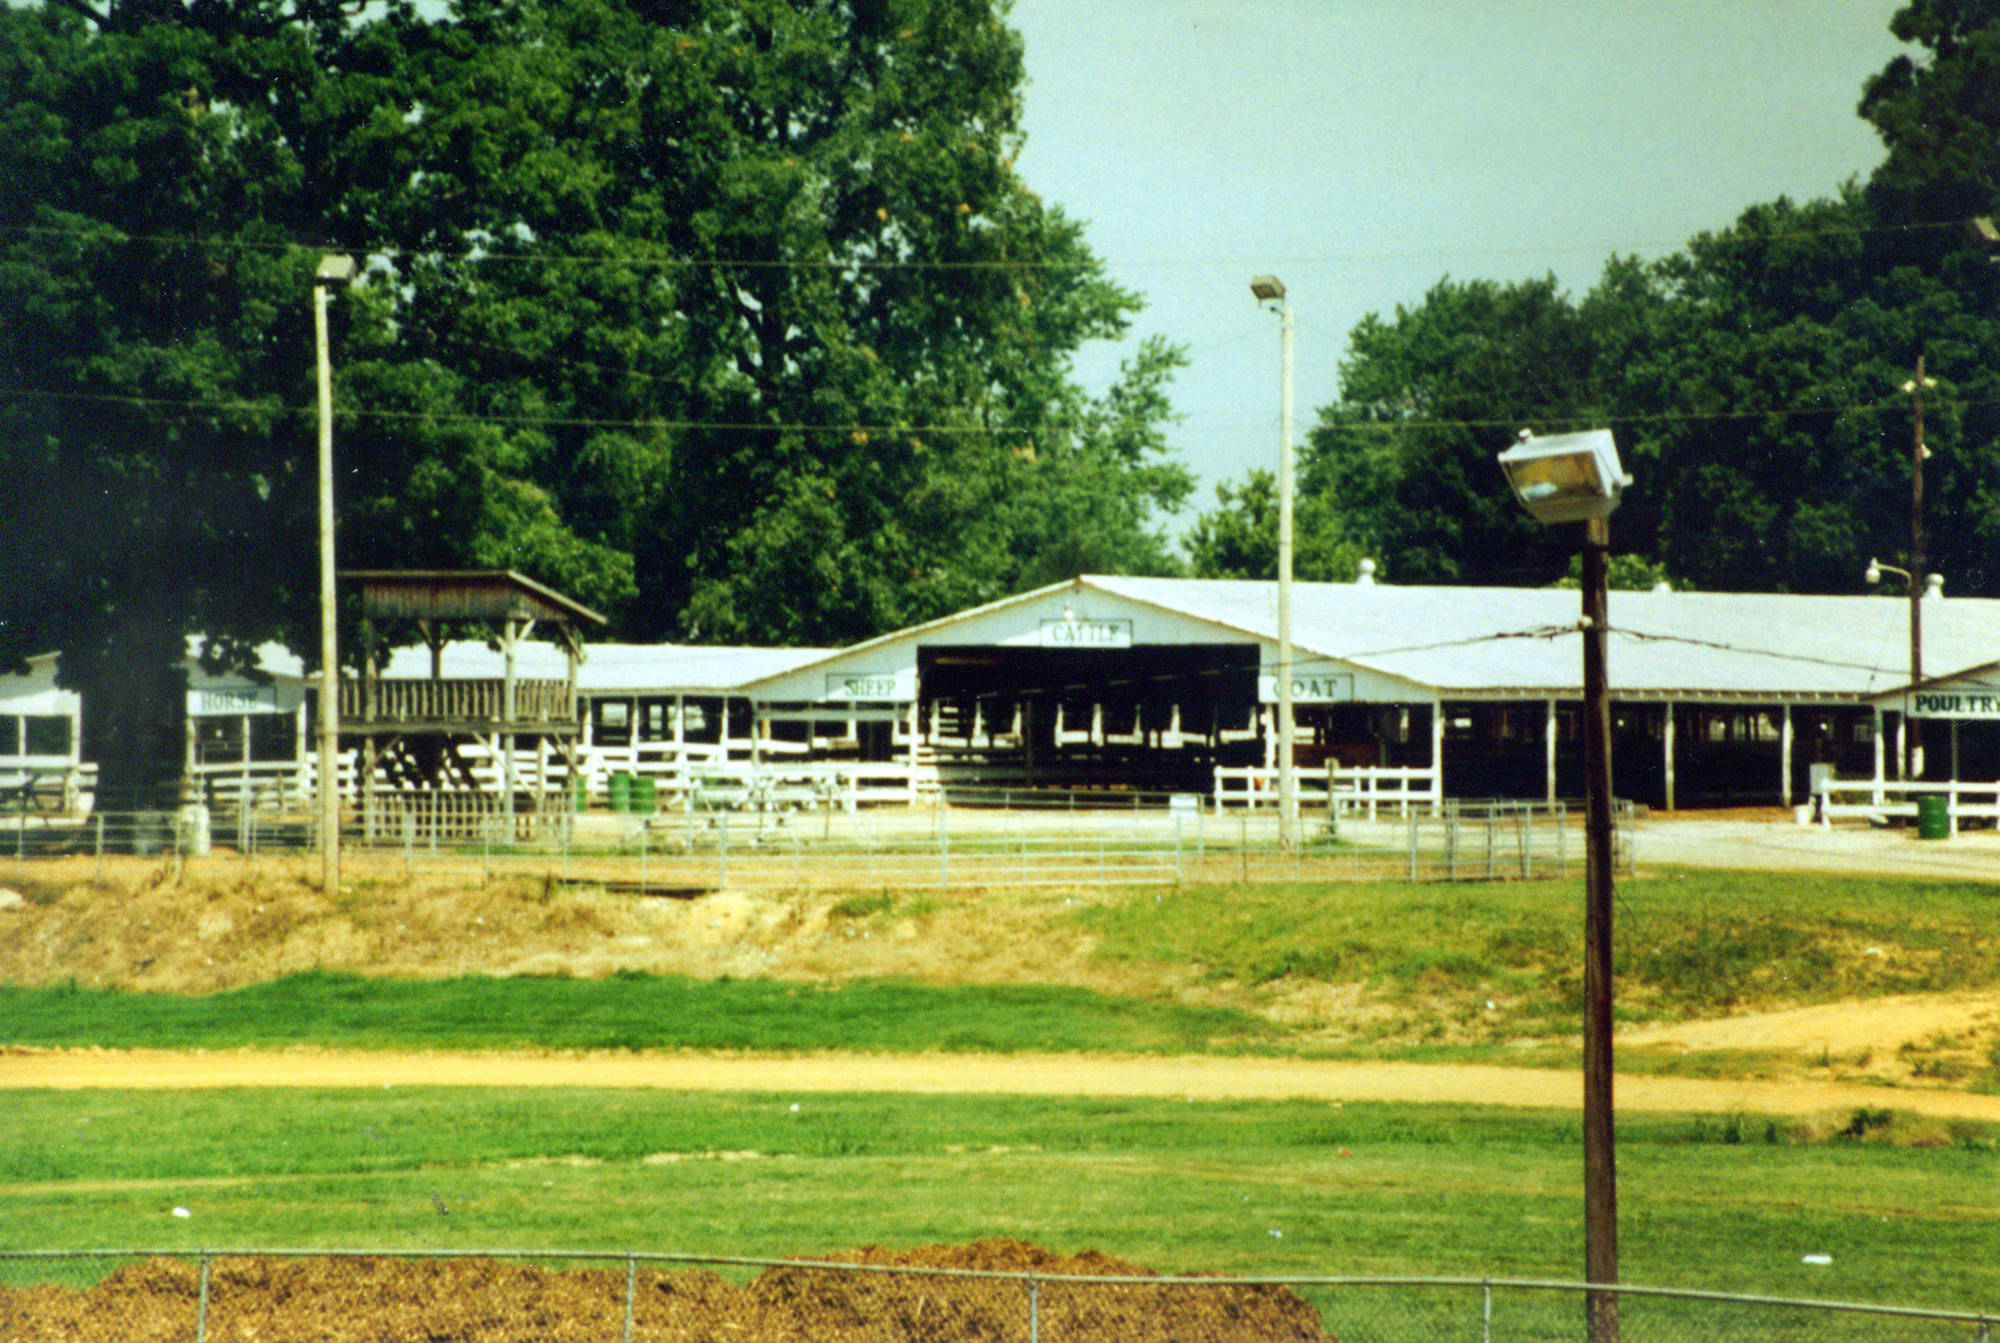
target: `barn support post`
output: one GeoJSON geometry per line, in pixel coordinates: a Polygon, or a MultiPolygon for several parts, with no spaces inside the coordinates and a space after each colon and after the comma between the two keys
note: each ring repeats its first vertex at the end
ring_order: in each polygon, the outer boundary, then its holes
{"type": "Polygon", "coordinates": [[[1545,730],[1545,800],[1553,804],[1557,798],[1557,762],[1559,729],[1558,700],[1551,698],[1546,701],[1545,730]]]}
{"type": "Polygon", "coordinates": [[[1676,811],[1676,727],[1675,704],[1670,700],[1663,704],[1663,731],[1664,805],[1666,812],[1676,811]]]}
{"type": "Polygon", "coordinates": [[[1434,807],[1441,805],[1443,798],[1443,764],[1442,760],[1445,734],[1443,699],[1433,701],[1431,708],[1431,802],[1434,807]]]}
{"type": "Polygon", "coordinates": [[[1792,807],[1792,761],[1794,745],[1794,728],[1791,704],[1783,703],[1780,731],[1780,805],[1787,808],[1792,807]]]}
{"type": "Polygon", "coordinates": [[[1873,721],[1872,744],[1872,776],[1871,805],[1880,808],[1884,801],[1885,765],[1884,740],[1884,718],[1881,708],[1878,704],[1872,708],[1873,721]]]}
{"type": "Polygon", "coordinates": [[[516,719],[516,647],[519,636],[519,623],[510,619],[504,623],[502,638],[503,659],[502,716],[505,726],[502,744],[502,786],[505,809],[513,810],[516,782],[516,769],[513,726],[516,719]]]}

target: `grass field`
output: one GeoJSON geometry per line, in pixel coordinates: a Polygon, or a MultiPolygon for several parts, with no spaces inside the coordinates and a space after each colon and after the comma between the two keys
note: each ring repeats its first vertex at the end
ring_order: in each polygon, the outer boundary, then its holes
{"type": "Polygon", "coordinates": [[[941,986],[877,980],[827,986],[769,981],[709,981],[627,974],[591,981],[554,977],[469,977],[440,981],[385,980],[348,973],[312,972],[214,995],[187,996],[62,986],[34,990],[0,985],[0,1044],[84,1047],[214,1048],[289,1045],[382,1049],[439,1048],[814,1050],[999,1052],[1194,1052],[1277,1040],[1275,1028],[1248,1012],[1116,997],[1083,989],[1027,985],[941,986]]]}
{"type": "MultiPolygon", "coordinates": [[[[1574,1117],[1466,1108],[1011,1099],[418,1090],[403,1092],[13,1094],[0,1147],[0,1246],[633,1249],[725,1254],[816,1254],[867,1242],[903,1245],[1015,1236],[1066,1251],[1098,1249],[1163,1269],[1275,1274],[1448,1274],[1573,1278],[1578,1268],[1581,1157],[1574,1117]]],[[[1804,1142],[1727,1116],[1626,1121],[1621,1132],[1625,1276],[1628,1282],[1930,1305],[1991,1305],[2000,1291],[1991,1195],[2000,1171],[1990,1135],[1966,1131],[1955,1145],[1924,1149],[1858,1141],[1804,1142]],[[1831,1254],[1831,1268],[1804,1264],[1805,1254],[1831,1254]]]]}
{"type": "MultiPolygon", "coordinates": [[[[622,1249],[757,1255],[1015,1236],[1066,1251],[1098,1249],[1162,1269],[1280,1274],[1450,1274],[1574,1278],[1580,1270],[1581,1152],[1574,1116],[1492,1109],[1320,1104],[415,1089],[391,1091],[9,1092],[0,1097],[0,1248],[227,1247],[622,1249]]],[[[325,969],[204,996],[68,984],[0,987],[0,1044],[187,1048],[274,1045],[796,1050],[1430,1052],[1561,1062],[1575,1021],[1576,883],[1198,888],[1041,897],[1032,926],[1053,945],[1088,947],[1082,969],[1106,984],[614,975],[381,979],[325,969]],[[1265,1010],[1280,994],[1318,985],[1352,987],[1387,1025],[1330,1042],[1320,1024],[1265,1010]]],[[[1636,1283],[1963,1308],[2000,1304],[2000,1160],[1993,1132],[1972,1127],[1909,1129],[1875,1115],[1798,1128],[1741,1114],[1623,1119],[1620,1140],[1624,1278],[1636,1283]]],[[[1670,872],[1620,884],[1620,994],[1627,1019],[1689,1019],[1752,1007],[2000,985],[1993,887],[1755,874],[1670,872]]],[[[832,918],[838,939],[922,947],[941,917],[936,896],[884,891],[851,898],[832,918]]],[[[572,906],[507,895],[522,917],[574,918],[572,906]]],[[[61,911],[62,892],[33,891],[38,911],[61,911]]]]}

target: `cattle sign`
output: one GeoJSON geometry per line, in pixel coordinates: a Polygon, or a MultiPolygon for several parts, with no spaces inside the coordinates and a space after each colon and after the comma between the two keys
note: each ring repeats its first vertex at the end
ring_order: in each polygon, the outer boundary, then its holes
{"type": "Polygon", "coordinates": [[[1041,620],[1039,625],[1040,643],[1042,647],[1063,648],[1126,649],[1133,647],[1133,622],[1128,619],[1114,619],[1096,620],[1065,618],[1041,620]]]}

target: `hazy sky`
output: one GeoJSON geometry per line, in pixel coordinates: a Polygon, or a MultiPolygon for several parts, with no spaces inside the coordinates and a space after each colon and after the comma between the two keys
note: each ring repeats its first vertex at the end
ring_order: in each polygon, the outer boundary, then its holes
{"type": "MultiPolygon", "coordinates": [[[[1192,363],[1177,378],[1175,444],[1202,480],[1196,506],[1211,506],[1214,483],[1277,461],[1279,322],[1247,290],[1252,274],[1276,272],[1291,291],[1297,331],[1297,434],[1334,398],[1347,334],[1363,314],[1416,304],[1441,277],[1516,279],[1553,272],[1574,295],[1590,287],[1612,252],[1656,256],[1770,198],[1824,196],[1880,160],[1880,141],[1855,112],[1863,80],[1902,49],[1886,28],[1902,0],[1016,0],[1012,20],[1026,40],[1028,145],[1018,167],[1031,188],[1088,224],[1088,239],[1115,279],[1147,297],[1134,335],[1161,334],[1186,347],[1192,363]]],[[[1079,371],[1100,386],[1122,351],[1090,350],[1079,371]]]]}

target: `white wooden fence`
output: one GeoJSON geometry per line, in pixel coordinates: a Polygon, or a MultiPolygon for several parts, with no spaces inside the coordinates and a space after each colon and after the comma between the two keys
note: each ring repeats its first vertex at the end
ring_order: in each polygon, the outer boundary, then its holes
{"type": "Polygon", "coordinates": [[[1953,834],[1963,819],[1972,818],[2000,822],[2000,782],[1947,781],[1851,780],[1820,780],[1808,807],[1800,809],[1800,819],[1829,827],[1835,820],[1913,818],[1918,815],[1920,797],[1944,797],[1953,834]]]}
{"type": "MultiPolygon", "coordinates": [[[[1435,806],[1442,801],[1436,769],[1424,767],[1342,767],[1330,764],[1325,770],[1299,769],[1295,775],[1301,806],[1328,807],[1341,814],[1364,813],[1371,821],[1387,808],[1406,815],[1414,805],[1435,806]]],[[[1274,767],[1217,767],[1214,772],[1213,805],[1218,811],[1233,807],[1276,807],[1279,799],[1279,770],[1274,767]]]]}

